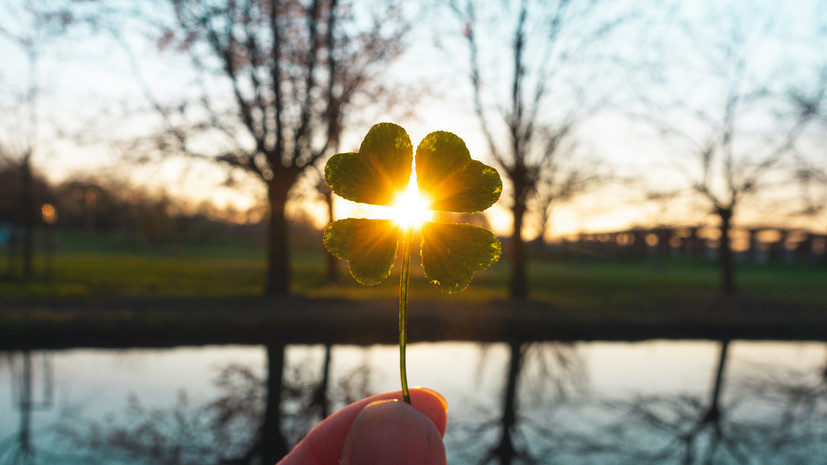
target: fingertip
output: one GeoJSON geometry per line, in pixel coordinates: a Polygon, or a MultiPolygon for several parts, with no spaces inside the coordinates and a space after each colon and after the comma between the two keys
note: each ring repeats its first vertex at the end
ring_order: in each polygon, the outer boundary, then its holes
{"type": "Polygon", "coordinates": [[[448,402],[441,394],[431,389],[422,387],[415,387],[410,390],[411,400],[413,407],[426,415],[435,425],[441,436],[444,436],[447,425],[448,402]]]}
{"type": "Polygon", "coordinates": [[[398,465],[445,465],[445,451],[441,437],[433,421],[421,410],[396,399],[384,399],[372,402],[363,409],[356,418],[349,432],[339,464],[346,465],[378,464],[391,463],[398,465]]]}

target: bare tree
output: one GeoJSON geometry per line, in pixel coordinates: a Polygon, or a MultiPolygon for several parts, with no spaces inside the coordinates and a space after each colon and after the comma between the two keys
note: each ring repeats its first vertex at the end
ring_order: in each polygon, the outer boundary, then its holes
{"type": "MultiPolygon", "coordinates": [[[[647,117],[677,160],[675,167],[687,189],[718,219],[720,232],[718,251],[721,290],[728,294],[736,291],[734,254],[731,245],[731,233],[735,217],[745,204],[754,203],[759,195],[772,193],[784,184],[781,180],[790,169],[796,142],[817,113],[811,105],[791,104],[787,95],[793,83],[789,78],[796,75],[778,67],[792,65],[775,61],[764,52],[774,24],[771,16],[778,12],[765,12],[763,16],[750,11],[732,11],[725,9],[710,12],[707,20],[687,25],[678,20],[680,36],[670,49],[671,58],[681,60],[677,63],[666,61],[657,80],[670,89],[664,92],[653,85],[644,98],[648,106],[647,117]],[[775,66],[772,71],[765,71],[768,62],[775,66]],[[685,50],[685,55],[674,50],[685,50]]],[[[800,67],[807,63],[793,63],[800,67]]]]}
{"type": "Polygon", "coordinates": [[[43,135],[40,113],[40,98],[43,87],[43,77],[39,68],[44,54],[54,39],[63,35],[74,21],[65,2],[25,2],[4,4],[0,10],[0,45],[9,44],[24,56],[25,65],[23,89],[12,101],[6,102],[10,108],[1,108],[4,117],[0,121],[6,134],[0,140],[0,162],[15,167],[21,175],[20,207],[22,214],[23,242],[23,279],[28,282],[33,275],[35,225],[38,217],[33,158],[40,149],[43,135]]]}
{"type": "Polygon", "coordinates": [[[34,242],[36,210],[34,190],[32,159],[33,150],[29,148],[19,150],[7,149],[0,145],[0,162],[13,166],[20,177],[18,207],[22,215],[23,247],[23,262],[22,277],[23,281],[28,281],[33,277],[34,264],[34,242]]]}
{"type": "Polygon", "coordinates": [[[565,150],[581,125],[607,103],[607,98],[613,91],[606,83],[606,67],[615,65],[617,61],[596,58],[611,49],[602,46],[626,19],[624,14],[599,1],[577,2],[566,0],[539,2],[524,0],[503,3],[501,9],[492,13],[493,5],[471,0],[457,0],[450,4],[462,24],[469,60],[469,78],[473,91],[474,108],[490,153],[510,183],[513,227],[510,243],[511,276],[510,296],[518,300],[528,296],[527,265],[522,234],[526,216],[534,200],[538,214],[543,214],[551,199],[567,188],[555,184],[570,182],[569,194],[573,196],[586,178],[580,173],[550,174],[546,171],[562,167],[561,159],[574,153],[565,150]],[[510,67],[507,83],[496,81],[504,62],[510,67]],[[507,45],[493,40],[500,33],[508,37],[507,45]],[[537,195],[539,185],[544,185],[544,200],[537,195]]]}
{"type": "Polygon", "coordinates": [[[174,20],[163,27],[159,44],[163,49],[184,52],[199,75],[200,95],[193,98],[181,97],[181,101],[163,104],[147,84],[143,88],[164,123],[164,131],[156,139],[156,149],[219,161],[252,175],[266,185],[270,209],[268,237],[268,267],[265,289],[266,295],[283,295],[289,292],[289,256],[288,221],[285,212],[288,195],[302,173],[328,155],[338,144],[346,117],[360,102],[369,105],[375,94],[387,91],[375,79],[402,52],[408,27],[398,6],[388,5],[370,16],[366,5],[337,0],[259,0],[204,2],[192,0],[167,0],[174,13],[174,20]]]}

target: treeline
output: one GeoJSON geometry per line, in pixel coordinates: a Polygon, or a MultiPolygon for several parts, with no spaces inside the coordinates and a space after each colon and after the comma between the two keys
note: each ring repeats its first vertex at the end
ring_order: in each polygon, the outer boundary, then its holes
{"type": "Polygon", "coordinates": [[[221,208],[208,201],[198,203],[173,196],[162,190],[134,186],[124,181],[104,176],[84,175],[53,184],[36,172],[32,173],[32,183],[25,183],[21,167],[11,164],[0,166],[0,226],[12,234],[22,230],[27,214],[33,214],[37,228],[47,227],[70,231],[116,233],[128,239],[157,243],[182,242],[247,241],[262,242],[265,234],[267,209],[265,205],[255,205],[245,211],[230,205],[221,208]],[[35,201],[25,202],[27,188],[35,201]]]}

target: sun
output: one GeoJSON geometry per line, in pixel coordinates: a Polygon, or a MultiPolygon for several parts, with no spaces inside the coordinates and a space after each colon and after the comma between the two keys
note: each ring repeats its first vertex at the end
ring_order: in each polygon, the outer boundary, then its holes
{"type": "Polygon", "coordinates": [[[393,207],[393,219],[404,228],[418,227],[424,221],[431,220],[432,212],[429,208],[429,201],[419,193],[416,181],[415,173],[411,179],[407,191],[398,197],[393,207]]]}

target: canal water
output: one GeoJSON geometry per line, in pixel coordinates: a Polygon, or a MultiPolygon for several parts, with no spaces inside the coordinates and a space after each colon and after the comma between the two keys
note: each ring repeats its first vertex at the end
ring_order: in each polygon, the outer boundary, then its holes
{"type": "MultiPolygon", "coordinates": [[[[573,464],[827,464],[827,344],[822,342],[700,341],[657,340],[644,342],[514,343],[483,344],[463,342],[411,344],[408,352],[410,384],[434,388],[447,398],[450,408],[446,443],[450,464],[505,463],[573,464]]],[[[325,415],[366,395],[398,389],[398,354],[396,346],[217,346],[116,350],[83,349],[0,353],[0,463],[168,464],[259,463],[262,457],[260,435],[264,421],[275,422],[280,435],[265,442],[288,448],[325,415]],[[264,418],[268,403],[278,408],[279,418],[264,418]]]]}

